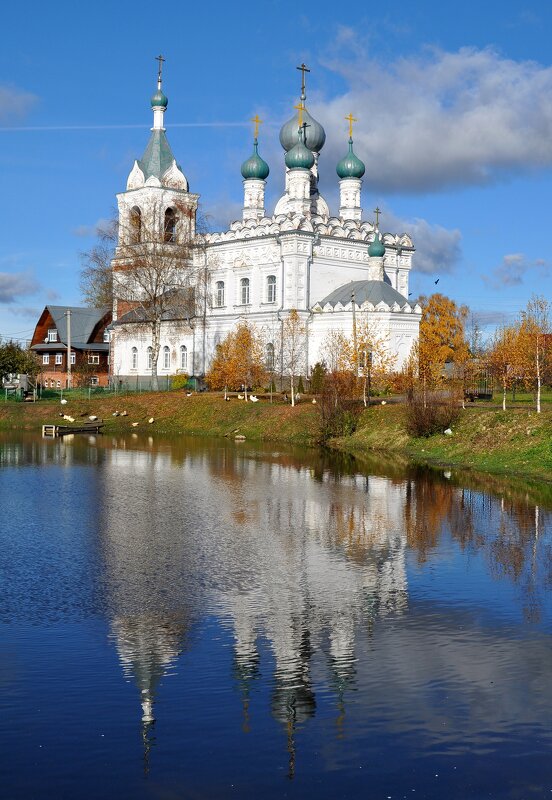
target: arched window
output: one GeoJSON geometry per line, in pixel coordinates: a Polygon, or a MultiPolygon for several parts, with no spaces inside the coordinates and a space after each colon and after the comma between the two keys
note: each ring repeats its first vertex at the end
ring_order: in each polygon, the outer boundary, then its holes
{"type": "Polygon", "coordinates": [[[250,282],[248,278],[242,278],[240,282],[240,299],[242,305],[248,305],[250,301],[250,282]]]}
{"type": "Polygon", "coordinates": [[[152,369],[152,348],[150,345],[147,349],[147,369],[150,370],[152,369]]]}
{"type": "Polygon", "coordinates": [[[174,243],[176,240],[176,225],[177,219],[175,210],[173,208],[169,208],[165,211],[164,224],[164,242],[174,243]]]}
{"type": "Polygon", "coordinates": [[[268,343],[266,347],[266,367],[268,371],[273,372],[275,364],[275,356],[274,347],[273,343],[268,343]]]}
{"type": "Polygon", "coordinates": [[[129,236],[131,244],[136,244],[141,241],[142,233],[142,218],[140,209],[135,206],[130,210],[130,227],[129,236]]]}
{"type": "Polygon", "coordinates": [[[168,346],[164,346],[163,351],[163,368],[165,369],[169,369],[170,367],[170,349],[168,346]]]}
{"type": "Polygon", "coordinates": [[[137,347],[132,347],[131,354],[131,367],[133,370],[137,370],[138,366],[138,351],[137,347]]]}
{"type": "Polygon", "coordinates": [[[225,303],[225,288],[224,281],[217,281],[216,285],[215,298],[215,303],[217,307],[223,307],[225,303]]]}
{"type": "Polygon", "coordinates": [[[276,303],[276,276],[271,275],[267,277],[267,303],[276,303]]]}
{"type": "Polygon", "coordinates": [[[180,348],[180,366],[182,370],[187,370],[188,366],[188,354],[187,347],[183,344],[180,348]]]}

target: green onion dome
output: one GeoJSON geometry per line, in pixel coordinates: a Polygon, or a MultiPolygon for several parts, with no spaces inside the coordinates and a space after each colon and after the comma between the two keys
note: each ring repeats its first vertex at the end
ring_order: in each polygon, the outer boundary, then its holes
{"type": "Polygon", "coordinates": [[[368,248],[368,255],[371,257],[383,257],[385,253],[385,247],[381,239],[381,236],[378,231],[376,231],[374,240],[370,244],[368,248]]]}
{"type": "Polygon", "coordinates": [[[161,89],[159,88],[151,98],[151,107],[162,107],[166,109],[168,104],[168,99],[161,89]]]}
{"type": "Polygon", "coordinates": [[[288,169],[305,169],[310,170],[313,166],[315,161],[313,153],[303,142],[303,135],[301,131],[298,131],[298,138],[297,142],[286,154],[285,159],[285,163],[288,169]]]}
{"type": "MultiPolygon", "coordinates": [[[[326,134],[324,128],[309,113],[305,108],[303,111],[303,120],[307,125],[305,143],[307,147],[314,152],[319,153],[323,147],[326,139],[326,134]]],[[[281,145],[286,152],[290,151],[299,141],[299,136],[297,124],[297,114],[283,125],[280,131],[279,138],[281,145]]]]}
{"type": "Polygon", "coordinates": [[[362,178],[365,172],[365,164],[357,157],[353,151],[353,142],[352,138],[349,138],[349,149],[347,155],[338,162],[336,169],[337,173],[340,179],[349,178],[362,178]]]}
{"type": "Polygon", "coordinates": [[[258,155],[258,144],[257,139],[254,139],[253,154],[241,165],[241,173],[244,179],[249,179],[266,180],[269,174],[269,165],[258,155]]]}

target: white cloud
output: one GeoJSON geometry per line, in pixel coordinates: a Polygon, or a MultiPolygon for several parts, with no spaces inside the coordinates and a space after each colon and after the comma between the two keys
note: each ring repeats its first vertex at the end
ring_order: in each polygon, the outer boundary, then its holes
{"type": "Polygon", "coordinates": [[[74,235],[81,238],[100,236],[105,233],[109,233],[113,226],[113,220],[104,218],[100,218],[92,225],[88,225],[84,224],[76,227],[73,231],[74,235]]]}
{"type": "Polygon", "coordinates": [[[429,223],[425,219],[417,218],[406,220],[396,216],[391,212],[385,211],[382,221],[383,221],[382,230],[400,234],[406,232],[411,236],[416,250],[414,261],[416,271],[428,274],[446,274],[452,272],[461,255],[461,232],[457,229],[451,230],[439,225],[429,223]]]}
{"type": "Polygon", "coordinates": [[[0,272],[0,304],[8,304],[15,303],[19,297],[33,294],[40,288],[38,283],[30,273],[21,272],[17,273],[12,273],[0,272]]]}
{"type": "Polygon", "coordinates": [[[489,286],[496,289],[519,285],[523,283],[526,275],[530,270],[537,269],[542,277],[546,274],[548,266],[547,262],[543,259],[537,259],[533,261],[529,261],[523,253],[512,253],[504,256],[501,263],[487,276],[483,276],[483,281],[489,286]]]}
{"type": "Polygon", "coordinates": [[[383,65],[353,47],[353,57],[338,55],[324,64],[348,83],[348,90],[333,99],[309,96],[310,112],[325,125],[328,137],[322,157],[325,165],[335,163],[345,154],[347,133],[344,117],[351,111],[359,120],[354,133],[356,153],[366,162],[365,184],[374,189],[396,192],[438,190],[455,185],[469,185],[493,182],[508,174],[552,165],[552,69],[531,61],[515,61],[504,57],[493,49],[462,48],[456,53],[427,48],[419,55],[400,58],[389,64],[383,65]]]}
{"type": "Polygon", "coordinates": [[[242,204],[234,200],[228,199],[220,199],[209,205],[208,209],[204,216],[207,227],[211,230],[226,230],[231,222],[242,218],[242,204]]]}
{"type": "Polygon", "coordinates": [[[20,120],[26,116],[38,100],[37,96],[31,93],[10,85],[0,84],[0,123],[7,124],[20,120]]]}

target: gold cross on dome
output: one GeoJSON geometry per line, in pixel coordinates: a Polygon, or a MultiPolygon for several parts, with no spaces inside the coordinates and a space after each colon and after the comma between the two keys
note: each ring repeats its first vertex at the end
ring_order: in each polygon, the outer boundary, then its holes
{"type": "Polygon", "coordinates": [[[344,118],[349,122],[349,138],[352,138],[353,124],[354,122],[358,121],[357,119],[352,116],[352,113],[348,113],[350,114],[344,118]]]}
{"type": "Polygon", "coordinates": [[[159,62],[158,75],[158,80],[161,80],[162,68],[163,63],[166,59],[161,55],[158,56],[154,58],[159,62]]]}
{"type": "Polygon", "coordinates": [[[258,136],[259,126],[263,122],[259,117],[257,113],[250,121],[254,123],[254,137],[256,140],[258,136]]]}
{"type": "Polygon", "coordinates": [[[299,104],[294,106],[294,109],[298,110],[298,114],[299,128],[302,128],[303,124],[303,112],[305,109],[304,103],[301,101],[299,104]]]}
{"type": "Polygon", "coordinates": [[[376,215],[376,228],[379,229],[379,217],[381,213],[381,211],[378,206],[374,211],[374,212],[376,215]]]}
{"type": "Polygon", "coordinates": [[[310,73],[310,69],[303,63],[299,66],[295,68],[300,71],[301,71],[302,75],[302,82],[301,93],[304,94],[305,92],[305,73],[310,73]]]}

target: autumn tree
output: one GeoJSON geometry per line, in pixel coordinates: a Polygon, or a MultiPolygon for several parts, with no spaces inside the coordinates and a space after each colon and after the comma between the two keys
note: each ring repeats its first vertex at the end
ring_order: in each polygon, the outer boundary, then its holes
{"type": "Polygon", "coordinates": [[[379,334],[377,326],[365,319],[361,319],[360,323],[355,323],[355,329],[349,343],[350,362],[355,374],[359,378],[362,389],[362,397],[365,408],[369,403],[369,395],[372,384],[380,388],[383,380],[395,366],[396,356],[390,351],[388,335],[379,334]]]}
{"type": "Polygon", "coordinates": [[[284,321],[282,329],[282,361],[284,373],[290,378],[291,400],[291,405],[295,406],[295,379],[302,374],[305,368],[306,344],[306,327],[296,309],[292,308],[284,321]]]}
{"type": "Polygon", "coordinates": [[[362,317],[359,322],[355,319],[351,336],[347,337],[341,329],[333,329],[328,332],[322,346],[322,352],[336,383],[336,374],[344,372],[348,378],[343,377],[337,382],[342,384],[336,391],[348,391],[349,396],[356,397],[361,396],[365,407],[368,405],[371,385],[381,388],[382,382],[395,365],[396,357],[390,350],[388,336],[379,332],[377,326],[362,317]]]}
{"type": "Polygon", "coordinates": [[[535,391],[536,407],[537,413],[541,413],[541,390],[544,377],[550,365],[550,344],[549,346],[551,305],[543,296],[533,296],[522,315],[519,330],[519,355],[526,387],[533,387],[535,391]]]}
{"type": "Polygon", "coordinates": [[[500,381],[503,396],[502,405],[503,410],[506,410],[506,392],[514,383],[521,367],[519,325],[514,324],[508,326],[504,325],[496,330],[493,338],[488,357],[488,361],[492,375],[500,381]]]}
{"type": "Polygon", "coordinates": [[[259,386],[265,379],[266,371],[262,338],[257,330],[247,322],[243,321],[239,323],[236,329],[230,332],[224,340],[217,345],[211,368],[207,376],[207,384],[214,389],[224,389],[226,398],[227,389],[240,389],[243,385],[246,402],[248,395],[248,386],[259,386]]]}
{"type": "Polygon", "coordinates": [[[420,323],[418,346],[416,352],[418,377],[423,389],[424,395],[428,388],[433,388],[438,385],[443,375],[445,364],[450,363],[457,369],[462,368],[469,356],[469,351],[465,333],[465,324],[468,313],[467,306],[458,306],[454,301],[440,293],[436,293],[428,298],[422,297],[419,302],[422,307],[422,315],[420,323]]]}

